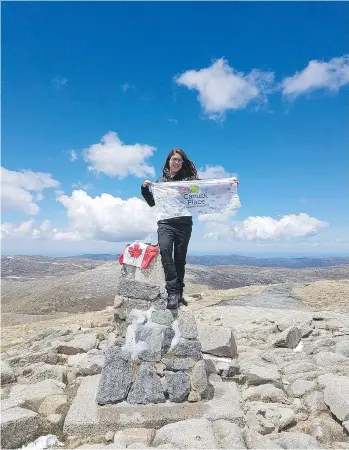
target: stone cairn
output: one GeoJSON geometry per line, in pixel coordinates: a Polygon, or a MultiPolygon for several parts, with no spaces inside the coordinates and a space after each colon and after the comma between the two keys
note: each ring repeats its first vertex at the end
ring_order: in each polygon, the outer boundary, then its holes
{"type": "Polygon", "coordinates": [[[124,402],[131,404],[152,404],[168,402],[196,402],[206,397],[208,382],[195,319],[193,315],[184,310],[172,311],[166,309],[165,283],[159,255],[145,271],[126,265],[122,267],[114,305],[114,316],[118,332],[115,343],[108,348],[97,393],[97,404],[102,405],[124,402]]]}

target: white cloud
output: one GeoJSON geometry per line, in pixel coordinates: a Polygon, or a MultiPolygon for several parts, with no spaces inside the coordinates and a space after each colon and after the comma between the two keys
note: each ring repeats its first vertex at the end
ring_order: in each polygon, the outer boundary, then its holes
{"type": "Polygon", "coordinates": [[[105,193],[100,196],[92,197],[82,190],[75,190],[70,197],[66,195],[59,196],[57,200],[66,208],[70,224],[69,229],[79,235],[82,239],[89,240],[95,239],[104,241],[117,242],[139,239],[156,230],[156,223],[154,211],[142,200],[136,198],[132,198],[125,200],[105,193]]]}
{"type": "Polygon", "coordinates": [[[26,238],[33,240],[65,241],[67,242],[81,241],[82,239],[77,232],[73,231],[58,230],[57,228],[54,228],[49,220],[44,220],[36,229],[34,226],[34,219],[30,219],[30,220],[22,222],[19,226],[11,223],[5,223],[1,224],[1,239],[5,239],[16,240],[26,238]]]}
{"type": "MultiPolygon", "coordinates": [[[[76,182],[78,183],[73,183],[72,186],[73,189],[81,189],[85,191],[89,190],[93,188],[93,185],[91,184],[84,184],[80,181],[76,182]]],[[[60,195],[64,194],[64,192],[62,191],[58,192],[57,191],[57,196],[60,195]]]]}
{"type": "Polygon", "coordinates": [[[200,179],[211,179],[228,178],[237,175],[226,171],[223,166],[217,165],[206,165],[205,168],[201,168],[198,170],[198,174],[200,179]]]}
{"type": "Polygon", "coordinates": [[[229,215],[226,216],[226,221],[222,216],[220,221],[214,218],[210,221],[210,217],[202,219],[205,223],[207,233],[204,237],[208,238],[228,240],[233,239],[240,240],[255,241],[259,240],[263,241],[282,240],[295,240],[316,235],[320,229],[329,227],[327,223],[312,217],[305,213],[301,213],[298,215],[293,214],[284,216],[280,219],[276,220],[271,217],[261,216],[249,217],[243,221],[239,222],[231,221],[229,215]]]}
{"type": "Polygon", "coordinates": [[[121,86],[122,91],[125,92],[130,89],[135,90],[135,86],[134,85],[127,82],[125,83],[121,86]]]}
{"type": "Polygon", "coordinates": [[[38,201],[42,201],[44,198],[43,194],[40,192],[35,195],[35,200],[38,201]]]}
{"type": "Polygon", "coordinates": [[[52,84],[54,88],[58,89],[62,88],[66,86],[68,81],[67,78],[58,76],[57,76],[52,80],[52,84]]]}
{"type": "Polygon", "coordinates": [[[30,220],[22,222],[19,226],[17,226],[11,223],[2,223],[1,226],[1,238],[3,239],[13,237],[24,237],[30,235],[31,233],[34,222],[34,219],[30,219],[30,220]]]}
{"type": "Polygon", "coordinates": [[[349,84],[349,54],[343,55],[345,56],[333,58],[327,62],[323,61],[313,60],[309,62],[306,68],[292,76],[285,78],[282,82],[282,91],[285,96],[296,97],[301,94],[307,93],[319,89],[326,89],[337,92],[342,86],[349,84]]]}
{"type": "Polygon", "coordinates": [[[66,209],[69,222],[69,226],[63,229],[53,227],[50,220],[44,220],[39,226],[35,227],[33,218],[18,225],[4,222],[1,226],[1,239],[18,239],[29,238],[33,240],[62,241],[68,242],[87,241],[100,241],[117,242],[132,241],[138,239],[144,239],[148,234],[156,232],[156,220],[154,211],[144,201],[137,198],[131,198],[126,200],[107,194],[92,198],[85,192],[81,190],[74,190],[71,196],[60,195],[57,199],[66,209]]]}
{"type": "Polygon", "coordinates": [[[146,160],[154,155],[155,148],[145,144],[141,144],[137,143],[132,145],[128,145],[123,143],[115,132],[109,132],[101,139],[101,143],[95,144],[83,151],[83,155],[86,162],[89,163],[88,169],[92,171],[102,172],[111,177],[118,176],[121,180],[130,174],[140,178],[147,176],[154,176],[155,172],[154,167],[146,164],[146,160]]]}
{"type": "Polygon", "coordinates": [[[70,156],[70,161],[73,162],[77,160],[78,159],[78,155],[76,151],[72,150],[71,149],[70,156]]]}
{"type": "Polygon", "coordinates": [[[274,73],[270,72],[265,72],[254,69],[247,75],[241,72],[236,71],[233,67],[230,67],[227,61],[223,57],[212,63],[210,67],[197,70],[188,70],[174,79],[176,83],[198,91],[199,92],[198,99],[205,113],[209,114],[209,118],[215,120],[223,115],[227,110],[243,109],[252,101],[266,101],[266,94],[270,93],[274,82],[274,73]]]}
{"type": "Polygon", "coordinates": [[[178,125],[178,120],[173,118],[169,118],[168,121],[168,122],[173,123],[177,125],[178,125]]]}
{"type": "Polygon", "coordinates": [[[36,193],[35,201],[40,201],[42,198],[42,189],[57,187],[60,183],[52,178],[52,175],[48,173],[34,172],[30,170],[24,170],[20,172],[8,170],[2,167],[1,170],[1,195],[2,209],[3,211],[12,210],[18,210],[30,215],[35,215],[39,211],[39,207],[34,201],[31,191],[36,193]]]}

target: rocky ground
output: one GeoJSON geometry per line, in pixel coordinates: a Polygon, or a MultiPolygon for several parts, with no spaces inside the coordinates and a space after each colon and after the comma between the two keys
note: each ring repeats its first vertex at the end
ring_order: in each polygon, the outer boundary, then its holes
{"type": "MultiPolygon", "coordinates": [[[[21,344],[12,343],[1,355],[2,403],[2,422],[8,424],[2,428],[2,437],[11,436],[14,429],[9,423],[20,423],[21,435],[25,434],[28,441],[34,430],[40,429],[41,434],[54,433],[69,448],[196,448],[349,448],[349,317],[346,313],[316,312],[305,309],[279,309],[274,307],[246,306],[221,306],[221,297],[202,308],[203,298],[198,295],[189,298],[188,312],[192,312],[201,328],[201,339],[206,366],[210,373],[210,384],[224,393],[210,415],[169,424],[159,429],[134,429],[112,430],[106,435],[96,434],[85,439],[63,434],[64,419],[83,379],[100,373],[104,359],[104,352],[115,340],[112,308],[92,314],[88,313],[61,318],[60,327],[49,328],[50,320],[44,321],[42,330],[36,329],[31,335],[23,336],[21,344]],[[231,345],[225,330],[232,330],[239,354],[235,359],[228,358],[231,345]]],[[[252,295],[265,297],[265,291],[252,295]]]]}
{"type": "MultiPolygon", "coordinates": [[[[114,345],[118,338],[114,317],[113,306],[107,306],[98,311],[85,311],[85,300],[82,294],[75,303],[76,311],[57,309],[55,313],[40,315],[11,312],[9,299],[6,303],[8,325],[2,327],[1,379],[1,424],[2,448],[15,448],[32,441],[39,435],[54,434],[63,444],[63,448],[271,448],[298,449],[317,448],[349,449],[349,288],[347,280],[332,281],[334,271],[330,270],[327,281],[311,281],[320,275],[307,271],[307,280],[293,279],[268,286],[268,283],[234,288],[215,290],[198,268],[189,268],[187,291],[189,306],[183,309],[195,316],[206,368],[209,374],[209,396],[203,403],[206,408],[202,414],[194,415],[189,407],[186,419],[155,427],[138,425],[125,421],[114,428],[81,436],[69,433],[69,427],[64,427],[73,404],[79,406],[82,386],[92,386],[102,370],[107,349],[114,345]],[[237,348],[238,357],[231,350],[237,348]]],[[[108,264],[73,275],[71,279],[88,282],[86,274],[99,270],[102,278],[94,292],[113,276],[112,265],[108,264]]],[[[116,282],[115,278],[107,287],[112,289],[116,282]]],[[[30,282],[16,283],[24,286],[30,282]]]]}

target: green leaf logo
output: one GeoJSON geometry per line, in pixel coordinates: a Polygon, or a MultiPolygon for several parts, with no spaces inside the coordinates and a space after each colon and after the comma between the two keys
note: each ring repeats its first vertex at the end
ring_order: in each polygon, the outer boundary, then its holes
{"type": "Polygon", "coordinates": [[[199,187],[197,185],[193,185],[189,187],[191,188],[190,189],[191,193],[199,193],[200,191],[199,192],[199,187]]]}

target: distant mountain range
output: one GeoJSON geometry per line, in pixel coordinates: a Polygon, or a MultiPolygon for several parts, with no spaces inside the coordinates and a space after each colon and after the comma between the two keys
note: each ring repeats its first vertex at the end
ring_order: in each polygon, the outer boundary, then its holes
{"type": "MultiPolygon", "coordinates": [[[[187,259],[188,264],[208,266],[230,265],[241,266],[267,267],[299,269],[302,268],[318,268],[349,264],[349,257],[317,257],[287,258],[283,257],[263,258],[252,257],[237,255],[209,255],[199,256],[189,255],[187,259]]],[[[120,254],[85,254],[83,255],[76,256],[76,258],[82,258],[107,261],[112,260],[117,260],[120,254]]]]}

